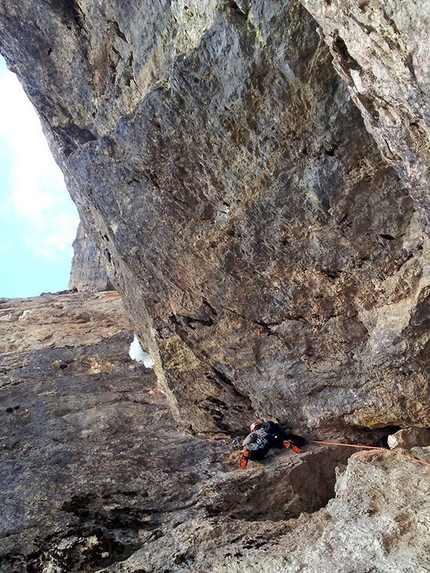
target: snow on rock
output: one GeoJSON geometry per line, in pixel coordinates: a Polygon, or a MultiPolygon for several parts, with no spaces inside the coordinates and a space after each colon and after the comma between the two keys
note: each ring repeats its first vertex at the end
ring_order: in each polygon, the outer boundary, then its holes
{"type": "Polygon", "coordinates": [[[143,363],[146,368],[153,368],[154,364],[153,360],[148,353],[143,350],[138,337],[135,333],[134,338],[130,345],[129,354],[130,358],[136,362],[143,363]]]}

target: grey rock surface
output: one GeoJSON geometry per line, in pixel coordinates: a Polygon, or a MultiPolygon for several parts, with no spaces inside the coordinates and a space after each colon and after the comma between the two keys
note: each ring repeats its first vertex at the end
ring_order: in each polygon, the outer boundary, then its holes
{"type": "Polygon", "coordinates": [[[30,299],[1,301],[2,325],[16,344],[4,343],[0,355],[0,405],[1,425],[0,498],[1,508],[0,547],[0,572],[5,573],[28,571],[93,571],[95,567],[125,558],[154,534],[164,521],[186,519],[198,483],[211,468],[211,460],[219,449],[216,443],[180,434],[177,430],[164,394],[158,387],[154,374],[129,358],[128,349],[133,336],[117,293],[99,293],[95,295],[81,294],[51,295],[30,299]],[[53,336],[45,336],[49,329],[53,336]]]}
{"type": "MultiPolygon", "coordinates": [[[[138,551],[125,562],[102,570],[106,573],[128,573],[142,571],[160,573],[167,570],[175,573],[183,571],[230,573],[254,572],[277,573],[321,572],[388,573],[425,573],[430,568],[429,551],[430,534],[429,469],[417,469],[413,463],[403,463],[388,454],[373,460],[356,454],[338,479],[335,499],[331,500],[326,508],[312,515],[303,514],[296,520],[248,522],[233,521],[229,519],[194,521],[178,527],[169,535],[138,551]]],[[[414,451],[429,458],[429,448],[414,451]]]]}
{"type": "Polygon", "coordinates": [[[390,0],[382,2],[371,0],[356,1],[346,0],[302,0],[302,4],[309,10],[321,26],[324,38],[332,53],[334,66],[348,85],[353,99],[362,113],[368,130],[374,137],[386,161],[396,167],[416,201],[422,208],[427,220],[430,204],[429,184],[430,146],[430,72],[428,54],[430,46],[430,4],[425,0],[414,1],[390,0]]]}
{"type": "MultiPolygon", "coordinates": [[[[0,49],[36,107],[48,139],[92,242],[109,264],[109,277],[124,301],[125,313],[116,292],[1,302],[1,414],[3,419],[1,573],[32,571],[47,573],[79,572],[256,571],[423,572],[429,570],[429,467],[394,453],[355,455],[343,469],[351,450],[311,445],[299,458],[291,452],[276,452],[244,473],[237,468],[239,453],[231,450],[228,440],[243,433],[255,415],[276,418],[306,436],[373,443],[393,429],[430,427],[429,388],[428,77],[428,3],[414,2],[275,0],[121,2],[117,0],[0,0],[0,49]],[[154,374],[127,356],[135,332],[154,361],[154,374]],[[334,496],[336,466],[339,475],[334,496]]],[[[429,462],[427,447],[410,452],[429,462]]]]}
{"type": "MultiPolygon", "coordinates": [[[[230,572],[257,571],[286,573],[327,571],[424,572],[429,568],[430,467],[388,451],[374,450],[348,457],[356,450],[308,444],[300,456],[286,450],[272,450],[263,462],[250,462],[246,471],[239,469],[239,454],[224,435],[186,436],[177,426],[165,395],[152,372],[127,357],[132,331],[117,294],[111,293],[47,295],[33,299],[1,300],[1,323],[15,344],[3,343],[0,354],[0,415],[1,419],[0,496],[0,573],[102,573],[230,572]],[[62,329],[57,328],[60,313],[62,329]],[[45,336],[50,327],[53,337],[45,336]]],[[[400,452],[430,463],[429,446],[400,452]]]]}
{"type": "Polygon", "coordinates": [[[430,428],[406,428],[398,431],[393,434],[388,436],[387,443],[390,449],[394,449],[403,448],[410,449],[415,446],[425,446],[430,443],[430,428]]]}
{"type": "MultiPolygon", "coordinates": [[[[195,431],[228,431],[243,427],[254,413],[290,420],[295,427],[341,434],[349,427],[428,426],[428,327],[429,260],[423,192],[386,163],[360,114],[344,82],[335,71],[329,50],[316,32],[316,22],[298,2],[158,3],[149,10],[142,3],[57,3],[25,1],[3,3],[0,21],[2,50],[41,115],[45,130],[87,228],[112,266],[111,279],[122,296],[135,330],[152,356],[159,381],[164,385],[176,418],[195,431]]],[[[375,73],[393,67],[389,82],[375,82],[368,99],[381,101],[384,84],[393,108],[406,88],[405,58],[394,50],[382,60],[357,41],[354,48],[363,53],[363,68],[375,62],[375,73]]],[[[362,18],[378,17],[375,30],[392,34],[391,43],[413,35],[405,20],[383,27],[381,11],[364,2],[362,18]]],[[[355,10],[330,2],[319,20],[327,27],[330,17],[345,28],[341,40],[348,45],[347,26],[353,27],[355,10]]],[[[417,177],[425,189],[425,141],[419,138],[413,145],[417,177]]],[[[402,114],[390,140],[400,149],[410,131],[402,114]]],[[[411,26],[426,12],[422,5],[408,2],[398,14],[412,13],[411,26]]],[[[425,97],[425,84],[408,110],[409,117],[425,97]]],[[[411,175],[400,151],[398,159],[390,163],[411,175]]],[[[417,59],[417,78],[425,76],[422,56],[417,59]]],[[[427,28],[419,27],[422,42],[427,28]]]]}
{"type": "Polygon", "coordinates": [[[99,291],[114,290],[108,271],[110,264],[109,259],[104,257],[102,253],[85,229],[81,222],[77,231],[77,235],[73,244],[74,255],[73,257],[69,283],[69,290],[94,292],[99,291]]]}

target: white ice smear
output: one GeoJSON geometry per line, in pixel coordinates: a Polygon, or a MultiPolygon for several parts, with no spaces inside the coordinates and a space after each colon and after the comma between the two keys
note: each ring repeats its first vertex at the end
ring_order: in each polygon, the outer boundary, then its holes
{"type": "Polygon", "coordinates": [[[148,353],[143,350],[138,337],[135,333],[134,336],[134,340],[130,345],[129,354],[130,358],[136,362],[143,363],[146,368],[153,368],[154,364],[153,360],[148,353]]]}

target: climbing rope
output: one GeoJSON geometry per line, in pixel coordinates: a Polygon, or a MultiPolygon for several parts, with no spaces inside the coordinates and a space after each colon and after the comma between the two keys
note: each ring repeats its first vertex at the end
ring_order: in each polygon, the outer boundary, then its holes
{"type": "Polygon", "coordinates": [[[406,455],[394,450],[390,450],[380,447],[368,446],[364,445],[352,444],[348,444],[328,441],[314,440],[307,440],[308,444],[323,445],[352,448],[363,450],[372,450],[368,452],[363,452],[363,455],[370,455],[373,453],[381,452],[384,453],[390,453],[417,463],[430,467],[430,463],[423,460],[406,455]]]}

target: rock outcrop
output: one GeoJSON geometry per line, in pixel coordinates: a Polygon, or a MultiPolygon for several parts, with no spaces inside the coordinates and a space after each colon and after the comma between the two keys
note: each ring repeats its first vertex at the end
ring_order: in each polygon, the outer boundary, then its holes
{"type": "MultiPolygon", "coordinates": [[[[277,418],[308,437],[343,438],[372,444],[395,429],[429,427],[429,259],[428,208],[429,110],[426,47],[428,43],[428,5],[420,1],[271,0],[123,2],[119,0],[0,0],[0,49],[34,104],[84,224],[87,254],[108,274],[126,308],[115,293],[47,295],[34,301],[1,301],[1,330],[2,499],[1,572],[66,572],[297,571],[425,571],[429,569],[429,469],[398,450],[351,455],[351,449],[310,445],[300,457],[286,451],[274,453],[245,472],[237,469],[238,453],[230,448],[230,438],[245,431],[253,416],[277,418]],[[131,360],[128,353],[134,332],[152,357],[154,372],[131,360]]],[[[108,279],[74,269],[71,287],[104,289],[108,279]]],[[[428,447],[413,448],[407,455],[430,461],[428,447]]]]}
{"type": "Polygon", "coordinates": [[[353,99],[364,117],[367,129],[374,137],[386,161],[396,167],[416,203],[421,206],[427,219],[430,208],[429,177],[430,153],[430,71],[428,57],[429,48],[430,6],[426,0],[411,2],[399,0],[380,2],[373,0],[329,0],[302,0],[302,4],[307,8],[321,26],[324,38],[332,53],[334,66],[349,87],[353,99]]]}
{"type": "MultiPolygon", "coordinates": [[[[376,462],[357,455],[353,457],[337,482],[337,495],[326,508],[313,515],[303,514],[296,520],[248,522],[223,518],[207,520],[197,520],[178,526],[166,536],[143,548],[123,563],[104,569],[102,573],[125,573],[149,571],[154,573],[192,571],[198,573],[209,571],[220,573],[265,572],[297,573],[304,571],[311,573],[334,571],[338,572],[353,571],[382,573],[415,571],[425,573],[430,566],[428,546],[430,509],[428,501],[429,486],[427,469],[418,470],[410,465],[406,466],[389,456],[380,457],[376,462]]],[[[424,451],[417,449],[415,453],[422,455],[424,451]]]]}
{"type": "Polygon", "coordinates": [[[427,159],[425,63],[421,53],[428,29],[423,25],[415,39],[421,48],[412,55],[413,24],[426,12],[424,4],[407,2],[398,11],[376,8],[377,3],[303,2],[321,23],[335,56],[335,65],[351,85],[354,102],[344,82],[335,71],[330,53],[317,33],[315,19],[297,2],[161,2],[149,9],[140,3],[46,2],[25,1],[4,3],[0,16],[1,49],[38,110],[46,133],[93,241],[113,267],[111,277],[123,298],[135,330],[154,360],[158,379],[164,384],[177,419],[194,431],[229,431],[243,427],[252,413],[290,420],[295,427],[341,433],[349,426],[428,425],[428,309],[429,279],[424,190],[428,188],[425,167],[427,159]],[[386,162],[391,147],[397,172],[386,162]],[[384,158],[366,126],[383,149],[384,158]]]}
{"type": "MultiPolygon", "coordinates": [[[[0,351],[0,414],[1,420],[0,499],[2,514],[0,533],[0,573],[71,573],[192,572],[281,571],[286,573],[349,570],[379,572],[427,571],[429,565],[430,468],[386,450],[355,454],[347,463],[353,449],[308,445],[299,457],[290,450],[272,451],[263,462],[250,462],[246,471],[239,469],[239,454],[222,434],[207,436],[187,436],[178,429],[167,400],[152,371],[128,358],[129,342],[134,338],[118,295],[107,293],[46,295],[33,299],[0,301],[1,346],[0,351]]],[[[429,446],[400,452],[430,462],[429,446]]]]}
{"type": "Polygon", "coordinates": [[[74,254],[69,284],[69,289],[81,292],[94,292],[99,291],[114,290],[112,283],[109,277],[108,270],[109,262],[100,251],[96,244],[85,230],[84,226],[81,222],[77,231],[77,235],[73,244],[74,254]]]}

